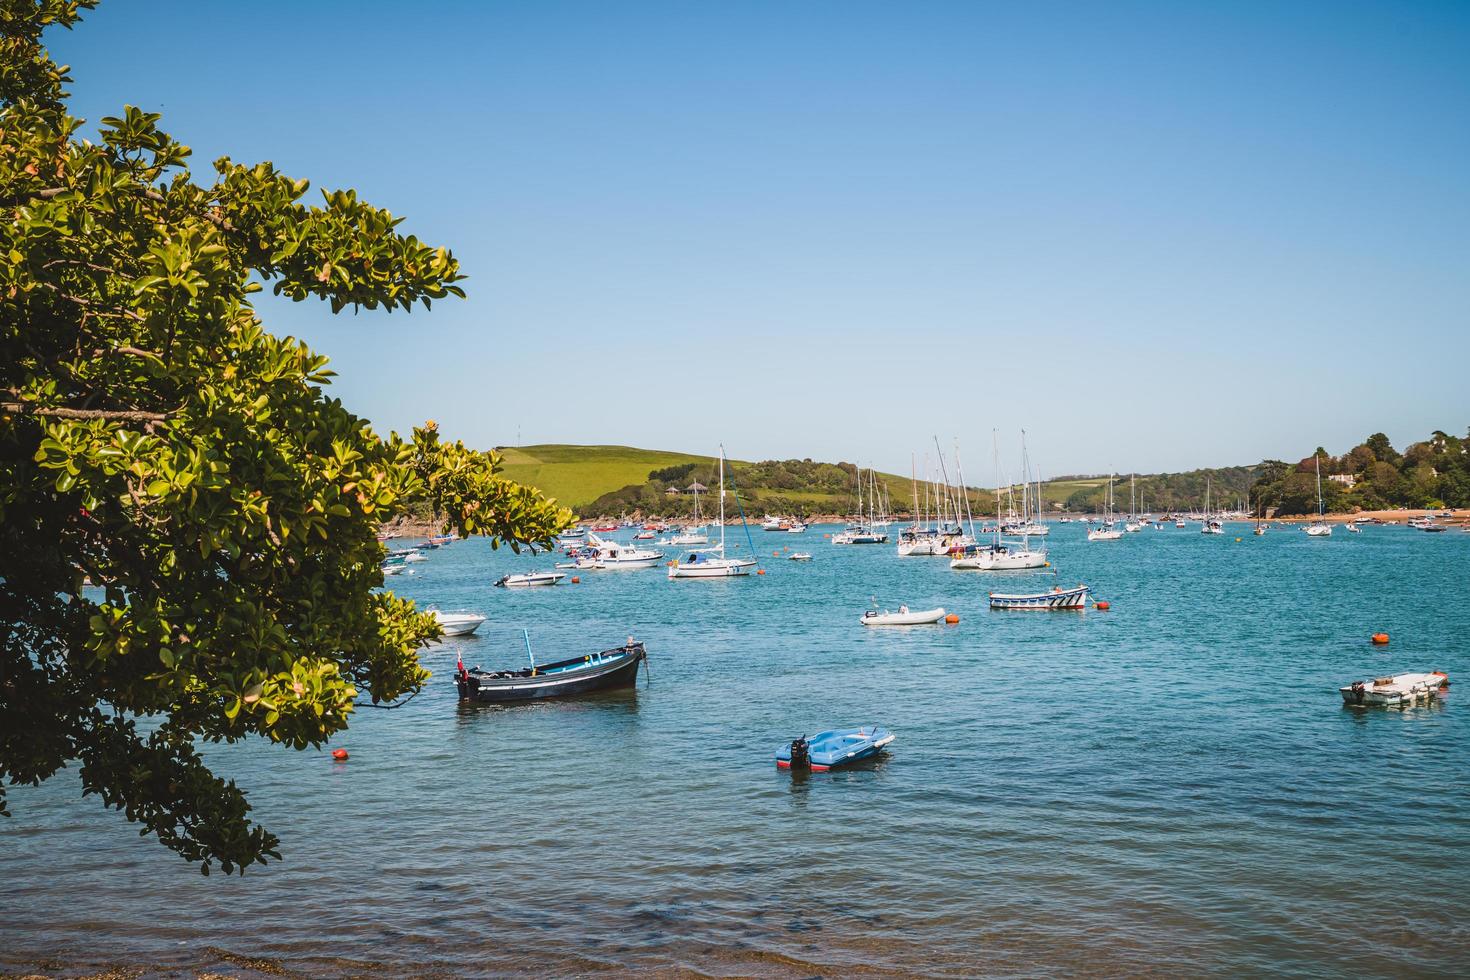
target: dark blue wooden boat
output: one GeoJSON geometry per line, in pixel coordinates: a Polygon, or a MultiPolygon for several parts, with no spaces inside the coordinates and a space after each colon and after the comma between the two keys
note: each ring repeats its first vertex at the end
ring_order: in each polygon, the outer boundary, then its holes
{"type": "Polygon", "coordinates": [[[572,696],[605,690],[634,686],[639,665],[647,659],[644,644],[630,640],[625,646],[582,657],[514,670],[486,671],[478,667],[466,670],[460,662],[455,676],[460,700],[496,703],[518,702],[572,696]]]}

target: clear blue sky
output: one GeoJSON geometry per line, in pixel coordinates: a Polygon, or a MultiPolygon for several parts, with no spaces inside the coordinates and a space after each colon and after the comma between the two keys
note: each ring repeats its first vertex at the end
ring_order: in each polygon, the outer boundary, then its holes
{"type": "Polygon", "coordinates": [[[932,3],[860,2],[176,3],[108,0],[73,33],[48,35],[54,52],[74,66],[74,112],[93,120],[129,102],[158,112],[205,172],[214,156],[270,161],[319,188],[348,186],[408,219],[404,228],[453,249],[466,268],[469,299],[410,314],[334,316],[320,303],[261,302],[268,326],[306,339],[340,371],[335,393],[385,431],[432,418],[475,445],[586,441],[707,452],[722,440],[737,457],[845,458],[906,471],[910,452],[958,436],[974,469],[988,469],[992,426],[1013,445],[1023,425],[1044,472],[1171,470],[1343,450],[1377,429],[1402,442],[1470,422],[1470,3],[932,3]]]}

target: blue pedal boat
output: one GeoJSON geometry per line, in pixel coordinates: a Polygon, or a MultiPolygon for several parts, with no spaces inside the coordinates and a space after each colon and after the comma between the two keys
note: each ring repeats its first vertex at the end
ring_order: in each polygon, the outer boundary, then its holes
{"type": "Polygon", "coordinates": [[[894,734],[879,726],[874,726],[826,731],[810,736],[801,736],[776,750],[777,767],[784,769],[822,771],[875,756],[894,740],[894,734]]]}

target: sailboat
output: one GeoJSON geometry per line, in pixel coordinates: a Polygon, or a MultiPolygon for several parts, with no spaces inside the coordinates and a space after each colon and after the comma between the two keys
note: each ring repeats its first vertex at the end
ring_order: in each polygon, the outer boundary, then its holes
{"type": "Polygon", "coordinates": [[[1333,529],[1331,525],[1325,521],[1325,511],[1321,489],[1320,460],[1320,455],[1314,454],[1314,462],[1316,466],[1316,472],[1317,492],[1319,500],[1319,511],[1317,520],[1306,527],[1305,531],[1310,536],[1331,536],[1333,529]]]}
{"type": "MultiPolygon", "coordinates": [[[[1020,570],[1045,567],[1047,563],[1046,550],[1034,551],[1030,548],[1028,536],[1023,536],[1018,548],[1015,542],[1003,541],[1001,520],[997,519],[993,542],[987,545],[974,544],[966,547],[951,560],[950,567],[956,570],[1020,570]]],[[[1000,511],[1000,468],[997,442],[995,453],[996,465],[996,494],[997,516],[1000,511]]],[[[973,515],[968,515],[970,519],[970,531],[974,534],[973,515]]],[[[962,469],[958,474],[962,488],[964,484],[962,469]]],[[[968,509],[968,494],[965,502],[968,509]]]]}
{"type": "Polygon", "coordinates": [[[708,529],[701,517],[699,500],[700,494],[700,485],[696,482],[689,488],[694,498],[694,514],[693,523],[684,527],[679,533],[673,535],[669,540],[670,545],[683,547],[709,544],[708,529]]]}
{"type": "Polygon", "coordinates": [[[1122,539],[1123,532],[1115,527],[1113,496],[1113,484],[1114,474],[1109,475],[1103,523],[1098,527],[1088,529],[1087,536],[1087,541],[1110,541],[1122,539]]]}
{"type": "Polygon", "coordinates": [[[1223,534],[1223,526],[1221,522],[1211,517],[1210,504],[1210,478],[1207,476],[1207,484],[1204,513],[1202,517],[1201,534],[1223,534]]]}
{"type": "MultiPolygon", "coordinates": [[[[725,509],[725,451],[721,444],[719,466],[719,508],[720,542],[717,549],[690,552],[685,559],[675,561],[669,568],[668,575],[669,579],[746,576],[757,563],[754,558],[729,558],[725,556],[725,534],[726,530],[725,509]]],[[[748,531],[742,512],[742,525],[748,531]]]]}
{"type": "Polygon", "coordinates": [[[1142,525],[1139,521],[1136,515],[1136,474],[1130,474],[1130,512],[1129,519],[1125,522],[1124,529],[1126,533],[1136,533],[1142,529],[1142,525]]]}

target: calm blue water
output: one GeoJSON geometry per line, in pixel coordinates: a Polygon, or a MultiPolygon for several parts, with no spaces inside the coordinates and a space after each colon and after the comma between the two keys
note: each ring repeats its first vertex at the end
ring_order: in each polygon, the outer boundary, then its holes
{"type": "Polygon", "coordinates": [[[1453,973],[1469,963],[1470,725],[1462,693],[1430,708],[1345,710],[1335,688],[1352,679],[1396,670],[1441,669],[1470,685],[1470,535],[1382,527],[1320,541],[1286,529],[1256,539],[1242,523],[1220,538],[1173,528],[1088,545],[1079,525],[1057,526],[1049,541],[1062,584],[1089,583],[1110,612],[989,614],[986,589],[1051,579],[951,572],[943,559],[897,558],[891,546],[833,548],[822,536],[751,532],[769,574],[742,580],[669,582],[659,570],[582,573],[581,585],[513,592],[490,587],[503,572],[550,565],[472,540],[439,551],[395,587],[418,600],[489,614],[481,635],[428,650],[432,686],[402,711],[363,711],[343,738],[350,762],[260,745],[215,749],[210,758],[249,790],[259,818],[282,838],[283,861],[236,878],[205,877],[88,800],[69,776],[12,792],[13,818],[0,822],[0,969],[52,956],[70,964],[153,963],[165,971],[225,966],[224,953],[275,958],[307,973],[658,970],[771,976],[881,972],[959,976],[987,973],[1453,973]],[[631,633],[649,644],[651,680],[634,691],[526,708],[459,708],[450,674],[458,650],[468,664],[521,664],[523,625],[544,658],[617,646],[631,633]],[[771,764],[775,744],[805,730],[881,722],[899,734],[890,758],[867,769],[792,778],[771,764]],[[872,595],[887,607],[943,605],[963,617],[959,626],[867,631],[856,620],[872,595]],[[810,565],[769,558],[784,545],[814,552],[810,565]],[[1366,642],[1379,629],[1393,634],[1386,650],[1366,642]]]}

